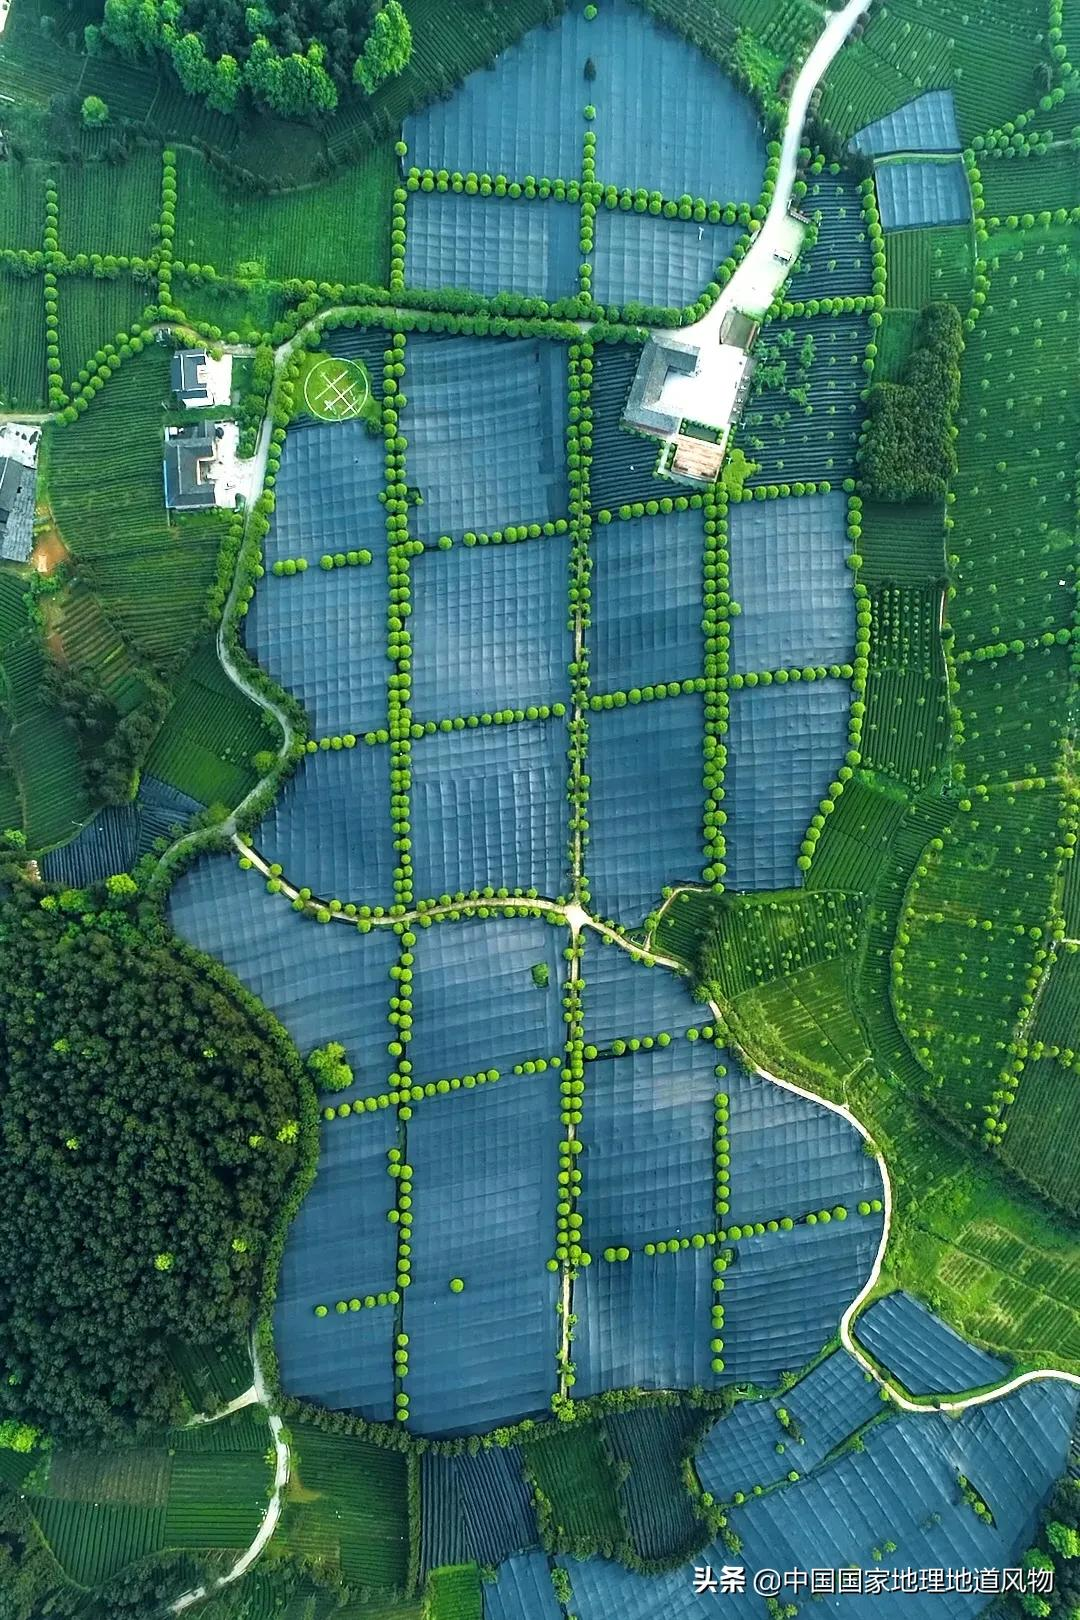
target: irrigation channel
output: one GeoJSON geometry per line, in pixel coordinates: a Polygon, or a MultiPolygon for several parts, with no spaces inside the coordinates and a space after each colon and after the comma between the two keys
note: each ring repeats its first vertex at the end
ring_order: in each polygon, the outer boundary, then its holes
{"type": "MultiPolygon", "coordinates": [[[[840,10],[831,14],[799,72],[791,92],[775,189],[768,213],[747,254],[714,306],[697,324],[680,330],[680,339],[701,345],[703,355],[721,352],[720,331],[725,314],[735,308],[766,310],[787,279],[792,266],[784,250],[791,233],[790,209],[804,127],[813,92],[872,0],[851,0],[840,10]]],[[[295,745],[295,733],[285,711],[254,684],[234,661],[226,633],[234,617],[244,583],[243,556],[245,542],[217,633],[217,652],[224,671],[241,692],[274,717],[282,729],[283,741],[276,766],[219,826],[182,835],[161,858],[154,876],[163,879],[176,858],[196,844],[216,842],[223,833],[255,868],[269,877],[269,865],[236,830],[247,804],[283,769],[295,745]]],[[[1027,1383],[1051,1377],[1080,1386],[1080,1376],[1049,1368],[1025,1372],[989,1390],[952,1401],[914,1401],[862,1350],[852,1331],[853,1320],[877,1284],[889,1240],[893,1205],[891,1181],[883,1156],[875,1155],[882,1179],[884,1216],[881,1240],[872,1270],[840,1321],[841,1344],[902,1410],[914,1413],[937,1410],[956,1414],[1006,1396],[1027,1383]]],[[[640,958],[684,974],[681,964],[637,944],[587,912],[578,902],[563,906],[549,899],[495,901],[498,909],[517,908],[561,913],[575,943],[586,926],[640,958]]],[[[289,1478],[290,1456],[279,1415],[270,1413],[269,1423],[276,1454],[274,1492],[256,1537],[237,1563],[217,1583],[218,1588],[237,1580],[252,1566],[274,1533],[282,1509],[282,1494],[289,1478]]],[[[274,382],[257,445],[250,489],[263,489],[271,437],[273,411],[285,368],[299,345],[331,315],[349,311],[335,308],[316,315],[276,350],[274,382]]],[[[868,1130],[848,1108],[773,1075],[747,1055],[748,1066],[762,1078],[841,1116],[865,1140],[870,1140],[868,1130]]],[[[563,1268],[560,1382],[562,1395],[569,1393],[563,1368],[569,1358],[572,1281],[569,1266],[563,1268]]],[[[204,1587],[182,1595],[172,1606],[172,1613],[184,1612],[209,1594],[204,1587]]],[[[268,1407],[269,1397],[253,1343],[254,1390],[258,1400],[268,1407]]],[[[716,365],[698,370],[702,392],[716,380],[716,365]]],[[[417,911],[397,917],[371,920],[374,927],[415,920],[417,911]]],[[[575,615],[575,645],[580,656],[583,630],[580,609],[575,615]]],[[[290,901],[298,898],[298,889],[282,877],[281,894],[290,901]]],[[[724,1022],[719,1006],[709,1001],[714,1020],[724,1022]]],[[[356,926],[351,918],[332,912],[332,919],[356,926]]],[[[580,841],[576,842],[574,863],[580,871],[580,841]]],[[[390,320],[405,312],[387,307],[390,320]]],[[[450,909],[469,911],[468,902],[450,909]]],[[[249,352],[240,344],[233,352],[249,352]]]]}

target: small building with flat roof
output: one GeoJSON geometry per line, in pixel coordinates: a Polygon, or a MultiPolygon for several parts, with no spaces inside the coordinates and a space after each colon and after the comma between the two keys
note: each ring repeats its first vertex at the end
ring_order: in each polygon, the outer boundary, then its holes
{"type": "Polygon", "coordinates": [[[188,408],[201,408],[226,405],[230,402],[231,388],[232,358],[227,354],[217,361],[206,350],[182,349],[173,354],[170,369],[170,387],[179,404],[188,408]]]}

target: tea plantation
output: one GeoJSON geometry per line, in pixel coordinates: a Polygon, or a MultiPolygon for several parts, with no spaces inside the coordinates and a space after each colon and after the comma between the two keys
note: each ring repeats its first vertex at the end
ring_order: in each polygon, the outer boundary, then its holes
{"type": "Polygon", "coordinates": [[[64,1207],[42,1301],[10,1251],[0,1283],[0,1614],[153,1619],[184,1607],[215,1620],[649,1620],[711,1613],[721,1570],[732,1614],[795,1614],[810,1598],[922,1616],[1071,1615],[1080,1601],[1078,1122],[1077,456],[1080,388],[1080,67],[1076,0],[871,0],[811,99],[791,196],[802,244],[759,327],[716,477],[664,474],[657,440],[622,422],[647,341],[708,321],[760,235],[778,187],[791,82],[823,28],[811,0],[419,0],[337,8],[335,37],[300,54],[304,6],[276,6],[239,66],[227,47],[254,18],[144,7],[142,44],[123,45],[126,9],[15,0],[0,39],[0,419],[40,430],[28,543],[0,540],[0,943],[15,961],[43,907],[59,983],[11,997],[0,1021],[4,1158],[13,1181],[64,1207]],[[54,1031],[78,954],[141,948],[174,956],[274,1057],[269,1131],[254,1046],[222,1050],[170,993],[156,1031],[121,989],[54,1031]],[[236,440],[237,506],[171,510],[163,503],[163,435],[207,421],[236,440]],[[111,1040],[154,1051],[154,1075],[191,1076],[201,1040],[222,1113],[195,1120],[109,1076],[111,1040]],[[115,1157],[117,1276],[93,1277],[63,1234],[99,1224],[100,1137],[115,1157]],[[177,348],[231,358],[229,398],[188,411],[172,391],[177,348]],[[181,1183],[235,1211],[221,1255],[167,1229],[181,1183]],[[70,1119],[20,1081],[48,1028],[42,1075],[74,1065],[70,1119]],[[156,1345],[128,1343],[155,1287],[169,1303],[156,1345]],[[112,1321],[123,1410],[109,1411],[100,1373],[112,1321]],[[351,83],[340,62],[370,26],[379,36],[351,83]],[[275,1175],[272,1220],[242,1178],[275,1175]],[[945,1602],[919,1572],[958,1571],[945,1602]],[[94,1401],[60,1399],[94,1369],[94,1401]]]}

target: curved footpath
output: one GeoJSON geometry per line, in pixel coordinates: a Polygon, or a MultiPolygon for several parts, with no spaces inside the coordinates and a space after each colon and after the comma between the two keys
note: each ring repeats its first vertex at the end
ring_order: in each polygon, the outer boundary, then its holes
{"type": "MultiPolygon", "coordinates": [[[[187,1592],[172,1603],[169,1612],[178,1615],[201,1601],[212,1592],[241,1578],[256,1561],[273,1535],[281,1515],[283,1492],[288,1482],[290,1469],[290,1450],[283,1434],[282,1419],[276,1414],[269,1414],[268,1421],[275,1451],[275,1470],[272,1494],[258,1531],[250,1545],[228,1572],[209,1587],[201,1586],[187,1592]]],[[[254,1379],[253,1388],[229,1408],[207,1421],[226,1416],[228,1411],[255,1402],[268,1407],[269,1396],[258,1355],[258,1351],[253,1338],[251,1347],[254,1379]]]]}

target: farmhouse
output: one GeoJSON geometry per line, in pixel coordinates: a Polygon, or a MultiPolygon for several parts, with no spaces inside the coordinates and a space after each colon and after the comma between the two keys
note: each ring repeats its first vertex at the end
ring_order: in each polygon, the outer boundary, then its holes
{"type": "Polygon", "coordinates": [[[223,469],[221,446],[224,425],[207,420],[200,420],[190,424],[166,428],[163,470],[166,507],[172,510],[195,510],[235,504],[235,499],[223,500],[219,498],[218,485],[223,469]]]}
{"type": "Polygon", "coordinates": [[[12,423],[0,428],[0,556],[13,561],[26,561],[32,547],[36,478],[35,469],[39,429],[12,423]]]}
{"type": "Polygon", "coordinates": [[[226,405],[230,402],[232,362],[231,356],[225,355],[220,360],[212,358],[206,350],[182,349],[174,354],[170,368],[170,387],[179,404],[188,408],[199,408],[226,405]]]}

